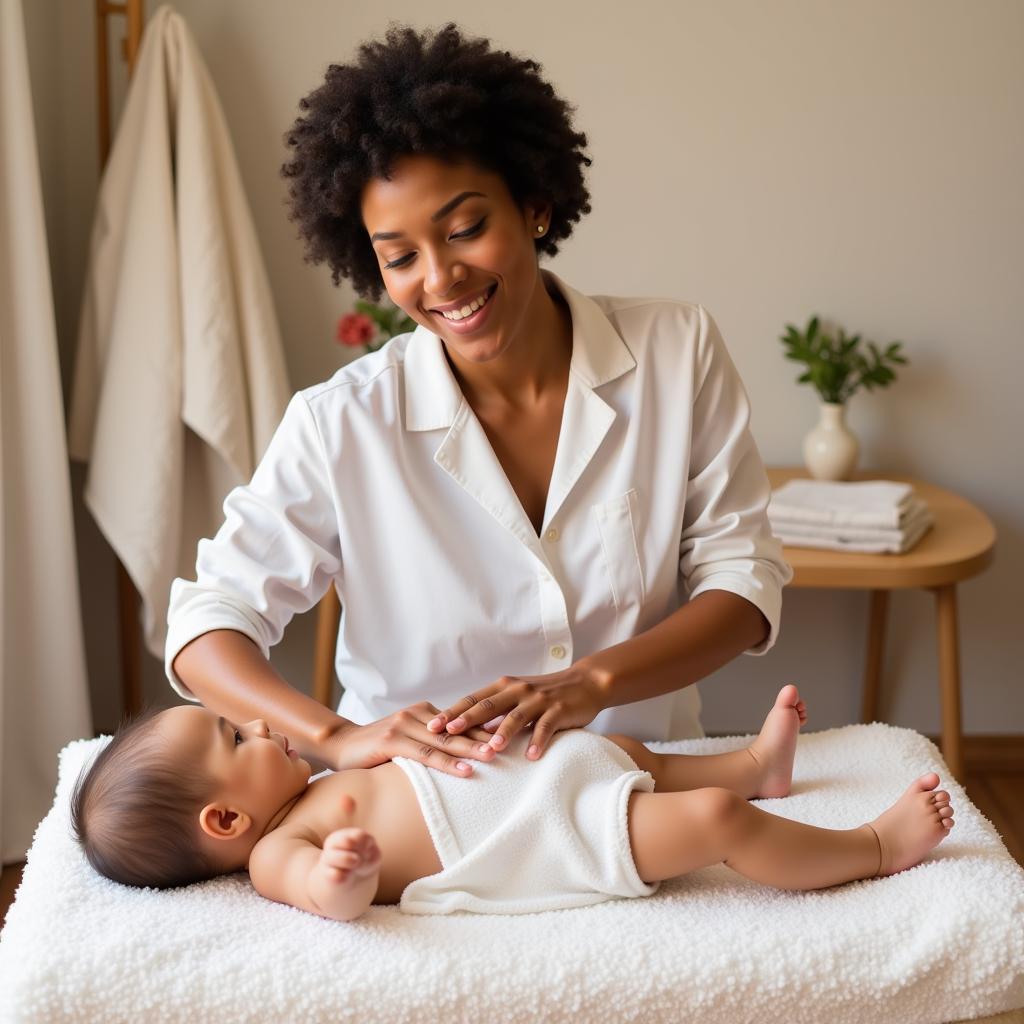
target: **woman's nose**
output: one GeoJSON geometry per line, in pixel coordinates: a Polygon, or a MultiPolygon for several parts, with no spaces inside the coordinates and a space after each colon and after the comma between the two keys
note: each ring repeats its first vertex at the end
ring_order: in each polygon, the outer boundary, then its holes
{"type": "Polygon", "coordinates": [[[453,289],[466,279],[465,269],[461,263],[442,254],[437,254],[430,258],[424,284],[425,289],[430,295],[435,296],[442,301],[448,298],[453,289]]]}
{"type": "Polygon", "coordinates": [[[268,737],[270,733],[269,727],[266,721],[262,719],[257,719],[249,722],[244,728],[248,731],[256,735],[268,737]]]}

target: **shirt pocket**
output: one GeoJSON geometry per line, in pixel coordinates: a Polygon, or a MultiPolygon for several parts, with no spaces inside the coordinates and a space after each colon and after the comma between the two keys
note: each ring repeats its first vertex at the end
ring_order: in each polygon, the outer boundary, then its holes
{"type": "Polygon", "coordinates": [[[639,496],[634,488],[620,496],[592,506],[592,511],[598,526],[606,569],[615,607],[620,612],[626,608],[642,606],[645,598],[645,587],[638,546],[637,529],[639,518],[639,496]]]}

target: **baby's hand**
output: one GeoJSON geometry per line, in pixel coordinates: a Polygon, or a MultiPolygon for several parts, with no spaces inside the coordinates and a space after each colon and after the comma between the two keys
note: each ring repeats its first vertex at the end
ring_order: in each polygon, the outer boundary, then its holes
{"type": "Polygon", "coordinates": [[[380,868],[381,853],[372,835],[360,828],[350,827],[336,830],[325,838],[316,870],[324,880],[340,886],[352,885],[377,874],[380,868]]]}

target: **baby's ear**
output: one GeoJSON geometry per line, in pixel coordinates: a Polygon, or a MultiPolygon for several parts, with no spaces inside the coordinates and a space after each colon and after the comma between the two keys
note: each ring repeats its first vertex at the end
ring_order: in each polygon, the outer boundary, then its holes
{"type": "Polygon", "coordinates": [[[252,826],[252,819],[243,811],[237,810],[222,803],[211,803],[204,806],[199,816],[199,824],[203,831],[213,839],[226,840],[237,838],[245,834],[252,826]]]}

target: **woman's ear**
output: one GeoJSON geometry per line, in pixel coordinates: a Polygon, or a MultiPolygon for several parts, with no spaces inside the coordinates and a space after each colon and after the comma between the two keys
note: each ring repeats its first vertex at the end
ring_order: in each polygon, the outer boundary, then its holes
{"type": "Polygon", "coordinates": [[[202,830],[210,837],[217,840],[229,840],[237,838],[243,835],[251,828],[253,823],[251,817],[243,811],[232,808],[222,803],[210,803],[203,807],[199,816],[199,823],[202,830]]]}
{"type": "Polygon", "coordinates": [[[550,227],[553,207],[550,203],[527,201],[524,205],[523,210],[527,228],[531,236],[535,238],[541,238],[546,235],[550,227]],[[538,230],[539,226],[543,231],[538,230]]]}

